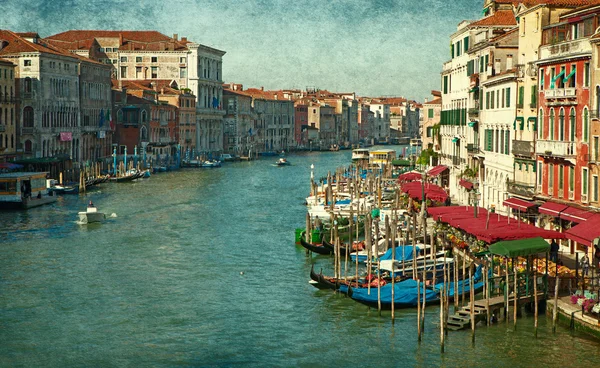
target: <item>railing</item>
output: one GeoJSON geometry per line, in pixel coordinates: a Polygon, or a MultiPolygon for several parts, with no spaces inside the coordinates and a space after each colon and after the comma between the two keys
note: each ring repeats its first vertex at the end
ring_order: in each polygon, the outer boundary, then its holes
{"type": "Polygon", "coordinates": [[[473,107],[475,108],[472,108],[468,109],[468,114],[472,116],[479,116],[479,110],[480,112],[479,108],[473,107]]]}
{"type": "Polygon", "coordinates": [[[467,153],[472,154],[476,154],[480,152],[480,151],[479,147],[472,143],[468,143],[470,144],[467,144],[467,153]]]}
{"type": "Polygon", "coordinates": [[[568,142],[545,140],[537,140],[537,153],[540,155],[550,156],[567,157],[574,157],[576,153],[575,149],[576,147],[575,142],[568,142]]]}
{"type": "Polygon", "coordinates": [[[533,185],[529,185],[525,183],[522,183],[514,181],[508,181],[507,186],[507,191],[512,194],[518,195],[520,196],[532,198],[534,196],[535,192],[535,186],[533,185]]]}
{"type": "Polygon", "coordinates": [[[590,118],[594,119],[598,119],[600,118],[600,114],[598,110],[590,110],[589,113],[590,114],[590,118]]]}
{"type": "Polygon", "coordinates": [[[171,140],[171,138],[169,137],[160,137],[159,139],[159,143],[169,143],[171,140]]]}
{"type": "Polygon", "coordinates": [[[540,59],[545,59],[551,57],[556,58],[565,55],[570,55],[574,53],[583,53],[587,52],[592,53],[592,48],[590,42],[586,39],[579,39],[575,40],[570,40],[562,42],[557,44],[551,45],[545,45],[540,48],[540,59]]]}
{"type": "Polygon", "coordinates": [[[512,143],[512,154],[517,155],[529,157],[533,157],[534,151],[534,145],[532,141],[513,140],[512,143]]]}
{"type": "Polygon", "coordinates": [[[573,87],[569,87],[567,88],[563,88],[549,89],[544,91],[544,94],[546,99],[560,98],[567,98],[576,97],[576,89],[573,87]]]}
{"type": "Polygon", "coordinates": [[[35,128],[33,127],[22,127],[21,130],[21,134],[34,134],[35,128]]]}

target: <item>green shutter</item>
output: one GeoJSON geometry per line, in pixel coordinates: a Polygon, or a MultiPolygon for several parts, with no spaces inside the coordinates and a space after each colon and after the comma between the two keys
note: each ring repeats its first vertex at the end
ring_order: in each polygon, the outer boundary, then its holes
{"type": "Polygon", "coordinates": [[[468,36],[464,38],[464,52],[466,53],[468,51],[469,45],[469,38],[468,36]]]}
{"type": "Polygon", "coordinates": [[[451,54],[451,58],[454,58],[454,44],[451,44],[450,46],[451,54]]]}
{"type": "Polygon", "coordinates": [[[444,94],[447,94],[448,92],[448,76],[444,76],[443,79],[443,88],[444,94]]]}
{"type": "Polygon", "coordinates": [[[588,128],[589,120],[589,113],[587,107],[585,110],[584,108],[583,121],[583,141],[586,142],[588,141],[588,136],[589,132],[588,128]]]}
{"type": "Polygon", "coordinates": [[[522,108],[523,107],[524,95],[524,86],[520,86],[518,92],[519,96],[518,97],[518,107],[522,108]]]}
{"type": "Polygon", "coordinates": [[[489,55],[485,55],[485,71],[487,71],[488,67],[489,59],[489,55]]]}
{"type": "Polygon", "coordinates": [[[509,152],[509,146],[510,148],[509,142],[510,136],[510,132],[511,131],[507,130],[505,132],[505,147],[504,151],[508,156],[509,152]]]}
{"type": "Polygon", "coordinates": [[[510,107],[510,88],[509,86],[506,90],[506,106],[507,108],[510,107]]]}
{"type": "Polygon", "coordinates": [[[531,108],[536,108],[537,106],[537,87],[538,86],[534,85],[532,86],[531,87],[531,108]]]}
{"type": "Polygon", "coordinates": [[[484,69],[484,57],[482,56],[478,59],[480,59],[479,68],[479,72],[482,73],[483,73],[484,69]]]}
{"type": "Polygon", "coordinates": [[[429,110],[428,108],[428,118],[431,119],[434,117],[434,109],[430,108],[429,110]]]}

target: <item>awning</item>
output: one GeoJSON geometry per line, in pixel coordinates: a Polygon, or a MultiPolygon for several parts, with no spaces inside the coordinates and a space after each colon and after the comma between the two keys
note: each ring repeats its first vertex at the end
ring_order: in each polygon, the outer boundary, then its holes
{"type": "Polygon", "coordinates": [[[457,142],[461,139],[457,137],[453,137],[455,138],[452,138],[452,143],[456,143],[457,142]]]}
{"type": "Polygon", "coordinates": [[[476,126],[478,122],[476,121],[470,121],[469,123],[468,121],[468,126],[470,127],[474,127],[476,126]]]}
{"type": "Polygon", "coordinates": [[[597,214],[589,218],[585,222],[573,227],[565,232],[567,238],[587,246],[591,246],[594,239],[600,237],[600,215],[597,214]]]}
{"type": "Polygon", "coordinates": [[[473,183],[469,181],[462,179],[459,181],[459,185],[462,186],[468,190],[474,189],[473,188],[473,183]]]}
{"type": "Polygon", "coordinates": [[[584,222],[588,219],[594,216],[594,213],[585,210],[579,209],[570,206],[566,206],[568,207],[559,214],[559,218],[569,221],[575,222],[579,223],[584,222]]]}
{"type": "Polygon", "coordinates": [[[469,90],[469,93],[471,93],[479,91],[479,86],[476,86],[472,88],[469,90]]]}
{"type": "Polygon", "coordinates": [[[427,173],[428,176],[433,177],[440,175],[443,172],[448,169],[448,167],[444,165],[439,165],[430,169],[427,173]]]}
{"type": "Polygon", "coordinates": [[[444,202],[448,199],[448,195],[445,190],[441,187],[437,185],[429,183],[424,183],[420,181],[413,181],[402,184],[400,188],[402,192],[406,193],[412,198],[418,200],[423,200],[423,192],[426,198],[438,202],[444,202]]]}
{"type": "Polygon", "coordinates": [[[490,245],[489,250],[491,254],[507,257],[524,257],[529,255],[548,252],[550,249],[550,244],[541,237],[535,237],[535,238],[507,241],[501,241],[490,245]]]}
{"type": "Polygon", "coordinates": [[[400,159],[394,159],[396,160],[392,160],[392,165],[395,166],[412,166],[412,162],[408,160],[400,159]]]}
{"type": "Polygon", "coordinates": [[[556,217],[558,217],[561,211],[565,210],[568,206],[562,204],[551,202],[547,202],[540,206],[539,209],[539,213],[543,214],[547,214],[556,217]]]}
{"type": "Polygon", "coordinates": [[[400,175],[399,175],[397,180],[398,182],[411,181],[418,180],[422,179],[422,173],[411,171],[413,172],[407,172],[400,175]]]}
{"type": "Polygon", "coordinates": [[[509,198],[503,202],[503,205],[515,209],[523,211],[526,211],[531,208],[535,206],[535,203],[534,203],[524,200],[517,198],[509,198]]]}

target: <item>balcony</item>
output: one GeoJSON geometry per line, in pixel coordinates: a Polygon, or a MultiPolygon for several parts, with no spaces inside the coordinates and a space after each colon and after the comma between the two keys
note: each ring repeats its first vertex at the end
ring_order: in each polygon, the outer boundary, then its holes
{"type": "Polygon", "coordinates": [[[507,181],[507,191],[511,194],[529,198],[533,198],[535,191],[535,186],[529,185],[526,183],[522,183],[514,181],[507,181]]]}
{"type": "Polygon", "coordinates": [[[466,149],[468,154],[476,154],[480,152],[480,150],[478,146],[472,143],[468,143],[466,149]]]}
{"type": "Polygon", "coordinates": [[[474,107],[469,109],[468,110],[468,115],[471,117],[478,117],[480,109],[478,107],[474,107]]]}
{"type": "Polygon", "coordinates": [[[534,145],[532,141],[513,140],[512,143],[512,154],[515,155],[531,158],[534,156],[534,145]]]}
{"type": "Polygon", "coordinates": [[[570,87],[566,88],[560,88],[545,90],[544,93],[546,99],[565,98],[575,98],[576,96],[576,89],[573,87],[570,87]]]}
{"type": "Polygon", "coordinates": [[[563,158],[568,160],[575,164],[576,154],[576,144],[572,142],[554,141],[546,140],[538,140],[536,150],[538,155],[545,157],[552,157],[563,158]]]}
{"type": "Polygon", "coordinates": [[[591,55],[592,49],[591,44],[587,38],[582,38],[584,39],[579,39],[566,41],[559,43],[551,45],[545,45],[540,47],[540,55],[539,57],[541,60],[551,58],[557,58],[570,56],[573,54],[590,53],[591,55]]]}
{"type": "Polygon", "coordinates": [[[160,143],[167,144],[171,142],[171,138],[169,137],[160,137],[158,141],[160,143]]]}
{"type": "Polygon", "coordinates": [[[21,134],[34,134],[35,130],[35,128],[33,127],[22,127],[21,130],[21,134]]]}
{"type": "Polygon", "coordinates": [[[192,141],[192,139],[190,138],[186,138],[185,141],[187,143],[191,143],[192,141]]]}

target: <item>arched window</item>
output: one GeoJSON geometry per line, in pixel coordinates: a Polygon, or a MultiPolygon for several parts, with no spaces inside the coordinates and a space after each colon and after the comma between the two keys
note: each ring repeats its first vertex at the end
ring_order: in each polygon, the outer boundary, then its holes
{"type": "Polygon", "coordinates": [[[596,116],[599,117],[600,117],[600,86],[597,86],[596,89],[596,116]]]}
{"type": "Polygon", "coordinates": [[[147,121],[147,114],[146,110],[142,110],[141,117],[142,123],[146,123],[147,121]]]}
{"type": "Polygon", "coordinates": [[[559,139],[560,141],[564,141],[565,120],[565,118],[564,107],[559,110],[559,139]]]}
{"type": "Polygon", "coordinates": [[[589,137],[589,112],[587,107],[585,107],[583,113],[583,122],[582,120],[583,128],[583,141],[586,142],[588,141],[589,137]]]}
{"type": "Polygon", "coordinates": [[[23,127],[34,127],[34,112],[32,106],[28,106],[24,108],[23,113],[23,127]]]}
{"type": "Polygon", "coordinates": [[[570,141],[575,141],[576,131],[576,121],[575,108],[572,107],[570,111],[570,118],[569,116],[570,122],[569,120],[570,126],[570,141]]]}
{"type": "Polygon", "coordinates": [[[544,119],[544,114],[543,109],[540,109],[539,112],[537,127],[538,131],[538,139],[543,139],[543,135],[544,119]]]}
{"type": "Polygon", "coordinates": [[[117,118],[118,122],[122,122],[123,120],[123,114],[122,110],[118,110],[117,114],[117,118]]]}
{"type": "Polygon", "coordinates": [[[549,138],[550,140],[554,140],[555,136],[555,112],[553,108],[550,108],[549,119],[549,127],[550,131],[549,138]]]}
{"type": "Polygon", "coordinates": [[[24,92],[26,93],[30,93],[32,90],[32,83],[31,78],[27,77],[24,82],[24,92]]]}
{"type": "Polygon", "coordinates": [[[24,149],[26,153],[31,153],[32,149],[32,144],[31,140],[26,140],[24,144],[24,149]]]}
{"type": "Polygon", "coordinates": [[[140,130],[140,136],[142,141],[146,141],[148,140],[147,135],[148,137],[147,128],[144,126],[142,126],[140,130]]]}

